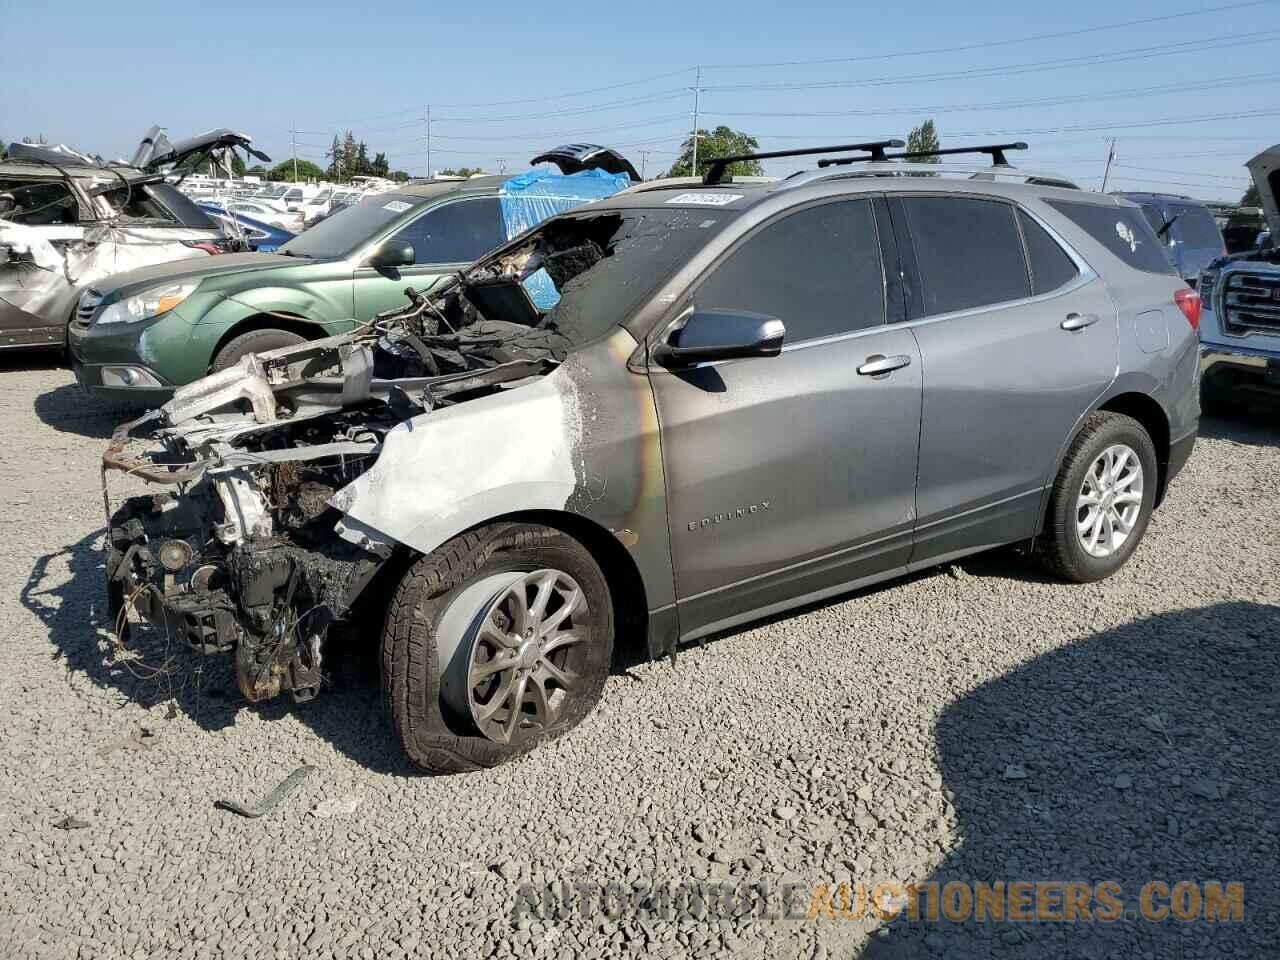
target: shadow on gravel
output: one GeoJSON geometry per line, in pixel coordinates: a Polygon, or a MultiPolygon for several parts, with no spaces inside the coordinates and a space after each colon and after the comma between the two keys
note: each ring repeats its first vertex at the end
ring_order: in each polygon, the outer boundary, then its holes
{"type": "Polygon", "coordinates": [[[94,439],[108,439],[116,426],[140,415],[143,410],[116,404],[108,403],[92,398],[81,390],[78,385],[72,382],[37,395],[33,404],[36,415],[47,425],[60,432],[71,433],[94,439]]]}
{"type": "MultiPolygon", "coordinates": [[[[945,710],[935,734],[945,786],[952,794],[963,844],[923,883],[946,885],[1025,881],[1117,881],[1125,914],[1114,922],[992,921],[927,922],[927,900],[921,895],[920,920],[900,916],[864,950],[864,960],[926,956],[1124,958],[1258,957],[1280,955],[1280,879],[1277,875],[1280,821],[1280,607],[1239,602],[1160,615],[1099,634],[1052,653],[982,686],[945,710]],[[1152,880],[1244,883],[1244,923],[1143,919],[1139,891],[1152,880]]],[[[1153,906],[1168,907],[1171,899],[1156,892],[1153,906]]],[[[951,916],[965,915],[958,891],[951,916]]],[[[1048,916],[1063,914],[1060,893],[1048,916]]]]}
{"type": "Polygon", "coordinates": [[[1200,424],[1200,437],[1226,440],[1253,446],[1280,446],[1280,429],[1276,428],[1280,420],[1280,404],[1256,403],[1229,417],[1202,417],[1200,424]]]}

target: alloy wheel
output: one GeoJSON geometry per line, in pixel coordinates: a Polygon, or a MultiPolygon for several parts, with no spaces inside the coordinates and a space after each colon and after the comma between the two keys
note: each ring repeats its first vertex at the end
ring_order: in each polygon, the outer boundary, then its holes
{"type": "Polygon", "coordinates": [[[1141,514],[1144,489],[1144,473],[1138,454],[1126,444],[1114,444],[1103,450],[1086,472],[1077,500],[1077,536],[1082,547],[1091,557],[1104,558],[1111,556],[1127,542],[1141,514]]]}

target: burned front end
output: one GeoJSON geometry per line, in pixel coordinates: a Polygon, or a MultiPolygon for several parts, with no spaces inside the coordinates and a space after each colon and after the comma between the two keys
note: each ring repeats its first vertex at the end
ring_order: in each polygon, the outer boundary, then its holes
{"type": "MultiPolygon", "coordinates": [[[[123,639],[134,616],[203,654],[233,654],[241,691],[252,701],[289,691],[296,700],[312,699],[320,689],[322,644],[331,626],[352,614],[353,604],[400,545],[344,512],[346,488],[375,465],[390,432],[400,426],[421,435],[417,424],[461,403],[537,383],[559,366],[568,344],[532,305],[520,281],[546,263],[528,248],[468,276],[459,276],[428,298],[409,290],[409,308],[379,317],[356,332],[243,358],[237,365],[179,389],[168,404],[116,430],[104,458],[103,484],[109,519],[106,567],[110,613],[123,639]],[[134,481],[138,478],[162,489],[129,499],[112,512],[110,488],[134,481]]],[[[381,621],[361,628],[380,630],[381,621]]]]}

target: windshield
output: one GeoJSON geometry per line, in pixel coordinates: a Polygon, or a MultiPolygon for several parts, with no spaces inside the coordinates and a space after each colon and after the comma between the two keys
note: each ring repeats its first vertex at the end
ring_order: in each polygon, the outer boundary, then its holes
{"type": "Polygon", "coordinates": [[[732,219],[732,213],[684,209],[625,209],[589,216],[570,216],[549,222],[539,231],[546,250],[542,260],[560,298],[547,315],[546,322],[577,344],[589,343],[628,319],[659,286],[665,282],[732,219]]]}
{"type": "Polygon", "coordinates": [[[281,247],[280,253],[323,259],[343,257],[353,252],[381,230],[423,202],[421,197],[382,194],[340,211],[316,224],[281,247]]]}

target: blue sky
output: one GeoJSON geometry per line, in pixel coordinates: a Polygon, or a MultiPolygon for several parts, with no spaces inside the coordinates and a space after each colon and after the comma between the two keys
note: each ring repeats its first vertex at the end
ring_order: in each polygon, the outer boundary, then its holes
{"type": "MultiPolygon", "coordinates": [[[[321,162],[334,132],[349,130],[414,175],[426,172],[424,113],[431,103],[432,165],[520,169],[539,148],[577,139],[616,145],[651,175],[670,163],[692,122],[694,66],[702,64],[701,125],[743,128],[767,150],[897,135],[932,115],[945,145],[1024,138],[1033,146],[1020,162],[1098,186],[1110,136],[1119,141],[1110,189],[1159,189],[1213,199],[1237,199],[1248,182],[1241,163],[1280,138],[1279,76],[1272,67],[1280,33],[1280,2],[1080,2],[1064,5],[933,2],[866,4],[694,3],[586,4],[374,5],[356,15],[352,3],[175,3],[0,0],[5,52],[0,61],[0,137],[10,140],[37,134],[109,156],[127,155],[150,123],[166,125],[174,138],[221,125],[245,131],[275,160],[289,157],[294,128],[300,156],[321,162]],[[1150,18],[1170,18],[1121,28],[1108,25],[1150,18]]],[[[804,163],[778,161],[769,170],[782,175],[804,163]]]]}

